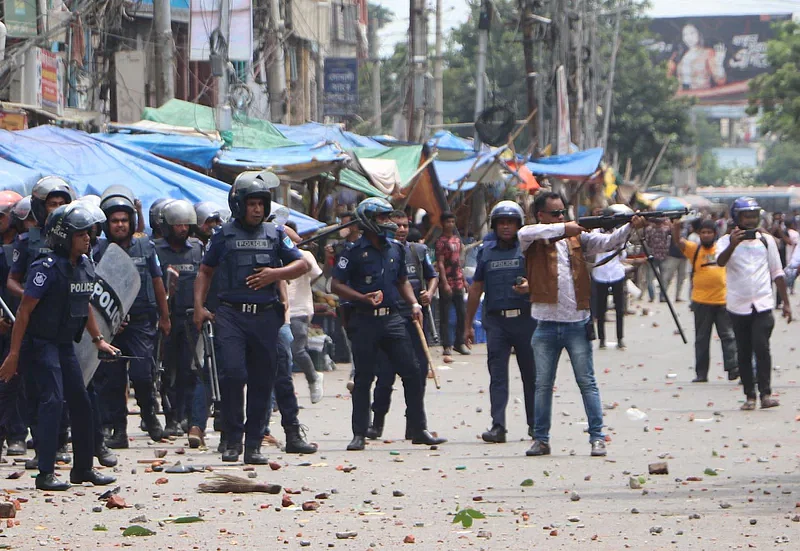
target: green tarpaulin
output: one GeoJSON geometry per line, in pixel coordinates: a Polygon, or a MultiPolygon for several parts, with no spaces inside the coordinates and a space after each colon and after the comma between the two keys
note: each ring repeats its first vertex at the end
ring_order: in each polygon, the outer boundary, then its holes
{"type": "MultiPolygon", "coordinates": [[[[422,144],[413,146],[401,146],[385,148],[355,148],[349,151],[359,158],[373,159],[396,160],[402,188],[408,185],[410,179],[419,166],[422,149],[422,144]]],[[[377,189],[362,175],[350,169],[343,169],[340,174],[340,185],[363,193],[369,197],[385,197],[387,196],[377,189]]]]}
{"type": "MultiPolygon", "coordinates": [[[[297,145],[296,142],[289,140],[270,122],[245,116],[233,116],[232,131],[219,132],[227,147],[238,147],[256,149],[266,149],[285,146],[297,145]]],[[[145,108],[142,119],[177,126],[187,127],[205,131],[216,131],[214,112],[212,108],[179,100],[173,99],[159,108],[145,108]]]]}

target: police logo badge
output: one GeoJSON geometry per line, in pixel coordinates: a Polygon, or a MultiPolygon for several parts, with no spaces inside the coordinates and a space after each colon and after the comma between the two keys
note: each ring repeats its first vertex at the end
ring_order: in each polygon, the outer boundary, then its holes
{"type": "Polygon", "coordinates": [[[12,255],[12,260],[14,263],[18,262],[20,255],[20,251],[16,249],[14,249],[12,255]]]}
{"type": "Polygon", "coordinates": [[[338,267],[341,269],[346,269],[349,262],[349,261],[346,257],[342,256],[339,260],[338,263],[338,267]]]}
{"type": "Polygon", "coordinates": [[[372,282],[372,276],[365,276],[365,283],[367,284],[371,284],[372,282]]]}
{"type": "Polygon", "coordinates": [[[289,249],[291,249],[295,247],[294,242],[287,236],[286,235],[283,239],[283,244],[289,249]]]}
{"type": "Polygon", "coordinates": [[[43,286],[48,276],[41,272],[37,272],[32,281],[35,286],[41,287],[43,286]]]}

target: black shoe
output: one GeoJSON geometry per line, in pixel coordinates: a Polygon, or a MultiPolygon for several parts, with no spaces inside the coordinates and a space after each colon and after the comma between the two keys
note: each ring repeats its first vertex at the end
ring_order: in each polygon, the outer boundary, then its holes
{"type": "Polygon", "coordinates": [[[33,458],[26,460],[24,465],[26,470],[38,470],[38,454],[35,454],[33,458]]]}
{"type": "Polygon", "coordinates": [[[286,437],[285,452],[292,454],[315,454],[318,448],[316,444],[308,443],[305,438],[305,428],[299,425],[293,425],[284,428],[286,437]]]}
{"type": "Polygon", "coordinates": [[[471,355],[471,351],[464,345],[462,344],[463,345],[458,345],[454,347],[455,351],[462,355],[471,355]]]}
{"type": "MultiPolygon", "coordinates": [[[[260,452],[260,446],[250,448],[245,448],[244,455],[244,463],[254,465],[264,465],[268,464],[268,458],[260,452]]],[[[238,454],[237,457],[238,460],[238,454]]]]}
{"type": "Polygon", "coordinates": [[[125,449],[129,448],[129,441],[127,433],[125,426],[116,426],[113,435],[105,441],[106,447],[113,449],[125,449]]]}
{"type": "Polygon", "coordinates": [[[376,440],[381,438],[384,428],[384,417],[379,415],[375,415],[373,421],[367,430],[366,437],[372,440],[376,440]]]}
{"type": "Polygon", "coordinates": [[[181,437],[184,433],[177,421],[171,418],[169,418],[163,431],[163,436],[170,437],[181,437]]]}
{"type": "Polygon", "coordinates": [[[223,462],[239,462],[239,457],[242,451],[241,446],[233,446],[231,447],[227,447],[223,453],[221,458],[223,462]]]}
{"type": "Polygon", "coordinates": [[[116,482],[116,477],[105,475],[94,469],[90,469],[87,471],[77,471],[73,469],[70,474],[70,482],[73,484],[81,484],[87,482],[89,482],[96,486],[101,486],[111,484],[116,482]]]}
{"type": "Polygon", "coordinates": [[[26,445],[24,440],[8,440],[8,446],[6,454],[8,456],[22,456],[27,454],[27,450],[26,445]]]}
{"type": "Polygon", "coordinates": [[[506,431],[504,427],[498,424],[494,424],[491,429],[483,433],[482,436],[483,441],[489,443],[506,443],[506,431]]]}
{"type": "Polygon", "coordinates": [[[607,455],[606,445],[604,440],[598,439],[591,442],[591,456],[599,457],[603,457],[607,455]]]}
{"type": "Polygon", "coordinates": [[[431,434],[428,430],[421,430],[412,435],[412,444],[419,445],[429,445],[429,446],[442,444],[448,441],[446,438],[436,437],[431,434]]]}
{"type": "Polygon", "coordinates": [[[740,376],[738,368],[727,372],[727,377],[729,381],[732,381],[737,380],[740,376]]]}
{"type": "Polygon", "coordinates": [[[36,477],[35,484],[36,489],[47,491],[65,491],[71,487],[69,483],[60,481],[54,474],[43,474],[41,473],[36,477]]]}
{"type": "Polygon", "coordinates": [[[147,417],[143,419],[145,425],[145,429],[151,439],[156,442],[160,442],[164,436],[163,428],[160,422],[156,416],[154,412],[152,415],[147,417]]]}
{"type": "Polygon", "coordinates": [[[708,378],[707,377],[703,377],[697,376],[690,382],[695,383],[704,383],[708,382],[708,378]]]}
{"type": "Polygon", "coordinates": [[[95,456],[100,464],[105,467],[114,467],[118,464],[118,460],[117,455],[110,451],[110,449],[106,445],[102,443],[96,447],[95,452],[95,456]]]}
{"type": "Polygon", "coordinates": [[[364,450],[366,442],[365,441],[365,437],[361,435],[354,435],[353,438],[347,447],[347,451],[357,451],[364,450]]]}
{"type": "Polygon", "coordinates": [[[549,444],[538,440],[534,440],[532,445],[530,449],[526,451],[526,456],[537,456],[550,455],[551,451],[549,444]]]}
{"type": "Polygon", "coordinates": [[[71,456],[68,450],[68,446],[66,444],[60,447],[59,447],[56,453],[55,458],[56,462],[59,462],[67,464],[71,463],[71,456]]]}

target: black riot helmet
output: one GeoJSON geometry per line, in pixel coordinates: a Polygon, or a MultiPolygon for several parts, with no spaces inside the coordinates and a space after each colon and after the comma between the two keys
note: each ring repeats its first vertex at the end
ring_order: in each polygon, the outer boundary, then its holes
{"type": "Polygon", "coordinates": [[[59,256],[70,256],[73,235],[78,232],[90,229],[96,223],[97,215],[85,204],[78,202],[57,207],[48,217],[45,226],[45,237],[47,245],[59,256]]]}
{"type": "Polygon", "coordinates": [[[43,227],[48,215],[46,207],[47,199],[53,195],[59,195],[63,196],[67,204],[71,203],[76,197],[72,188],[66,180],[57,176],[51,175],[44,177],[37,181],[32,190],[31,195],[31,211],[38,225],[43,227]]]}
{"type": "Polygon", "coordinates": [[[193,205],[189,202],[182,199],[168,201],[161,210],[161,232],[164,237],[172,237],[172,227],[176,225],[186,225],[190,226],[190,230],[197,225],[197,217],[193,205]]]}
{"type": "MultiPolygon", "coordinates": [[[[108,219],[113,213],[121,211],[129,214],[129,235],[132,236],[136,228],[136,220],[135,197],[132,191],[124,185],[111,185],[103,193],[101,197],[100,207],[108,219]]],[[[105,234],[110,237],[107,220],[104,225],[105,234]]]]}
{"type": "Polygon", "coordinates": [[[165,205],[174,200],[170,198],[160,198],[153,202],[149,210],[148,217],[149,226],[154,231],[161,231],[161,224],[162,222],[161,213],[165,205]]]}
{"type": "Polygon", "coordinates": [[[236,179],[230,190],[228,198],[228,202],[231,212],[233,218],[243,221],[246,213],[246,200],[249,198],[262,198],[264,201],[264,213],[265,219],[269,216],[271,208],[271,190],[279,186],[280,182],[279,178],[273,173],[265,170],[260,172],[250,171],[241,173],[236,179]]]}

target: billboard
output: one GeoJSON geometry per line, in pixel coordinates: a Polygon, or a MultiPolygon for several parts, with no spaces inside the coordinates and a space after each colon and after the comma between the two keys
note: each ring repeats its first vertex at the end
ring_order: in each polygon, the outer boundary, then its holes
{"type": "Polygon", "coordinates": [[[791,19],[789,14],[769,15],[715,16],[700,16],[653,19],[648,27],[655,36],[647,45],[657,63],[666,61],[668,74],[677,78],[680,85],[678,95],[695,96],[705,103],[745,99],[748,89],[748,81],[756,76],[769,70],[767,59],[767,41],[776,35],[771,26],[776,22],[791,19]]]}
{"type": "Polygon", "coordinates": [[[358,109],[358,60],[354,58],[326,58],[324,68],[324,116],[349,116],[357,113],[358,109]]]}
{"type": "Polygon", "coordinates": [[[3,4],[4,12],[4,22],[7,28],[7,36],[11,38],[20,38],[37,36],[37,6],[36,2],[28,0],[4,0],[3,4]]]}

